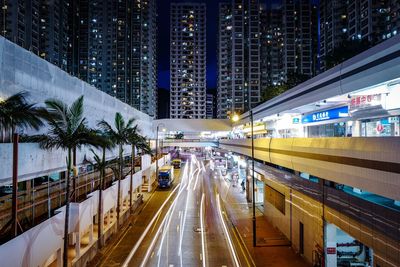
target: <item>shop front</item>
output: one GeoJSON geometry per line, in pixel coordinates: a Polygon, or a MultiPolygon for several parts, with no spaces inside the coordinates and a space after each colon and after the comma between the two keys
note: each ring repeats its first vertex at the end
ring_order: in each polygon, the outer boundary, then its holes
{"type": "Polygon", "coordinates": [[[352,96],[349,105],[349,111],[352,117],[358,121],[359,132],[359,136],[366,137],[375,137],[396,136],[400,136],[400,124],[399,126],[400,116],[400,94],[398,100],[394,99],[396,92],[394,91],[391,96],[389,92],[365,95],[356,95],[352,96]]]}
{"type": "Polygon", "coordinates": [[[352,124],[347,122],[349,119],[349,115],[348,106],[339,107],[320,111],[304,115],[302,118],[302,124],[306,127],[307,137],[341,137],[350,136],[352,131],[351,130],[352,124]]]}
{"type": "Polygon", "coordinates": [[[360,135],[364,137],[374,137],[395,136],[399,136],[400,134],[399,126],[400,116],[395,116],[391,117],[387,117],[374,119],[362,120],[361,123],[361,128],[360,135]]]}
{"type": "MultiPolygon", "coordinates": [[[[254,188],[255,194],[255,203],[263,205],[264,203],[264,179],[263,175],[257,172],[254,172],[255,180],[255,190],[254,188]]],[[[252,196],[253,198],[252,192],[253,188],[252,187],[252,172],[251,168],[248,168],[248,173],[246,181],[246,190],[247,200],[252,203],[252,196]]]]}

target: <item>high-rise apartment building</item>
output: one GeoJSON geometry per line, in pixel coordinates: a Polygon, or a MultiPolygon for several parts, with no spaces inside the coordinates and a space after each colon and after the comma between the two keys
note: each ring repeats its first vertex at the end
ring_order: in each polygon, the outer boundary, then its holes
{"type": "Polygon", "coordinates": [[[313,23],[312,18],[312,13],[311,2],[308,0],[283,0],[283,36],[284,40],[283,59],[285,79],[289,76],[299,74],[310,77],[314,74],[312,38],[313,37],[312,28],[313,23]]]}
{"type": "Polygon", "coordinates": [[[220,4],[219,10],[218,65],[218,111],[217,113],[219,118],[226,118],[229,114],[238,113],[242,113],[250,109],[259,103],[260,99],[261,76],[260,71],[261,64],[260,59],[260,6],[258,0],[233,0],[231,4],[220,4]]]}
{"type": "Polygon", "coordinates": [[[217,84],[217,118],[226,118],[228,111],[232,111],[232,101],[233,103],[232,94],[233,93],[232,86],[232,44],[233,46],[232,37],[232,3],[220,3],[219,6],[218,27],[217,48],[218,54],[217,63],[218,67],[217,84]]]}
{"type": "Polygon", "coordinates": [[[170,118],[180,118],[195,119],[206,118],[206,5],[203,3],[172,3],[170,13],[170,104],[170,118]]]}
{"type": "Polygon", "coordinates": [[[7,1],[3,0],[1,4],[1,11],[0,23],[1,35],[14,42],[24,48],[54,64],[67,71],[67,66],[68,24],[67,16],[68,2],[60,0],[49,1],[33,0],[23,0],[7,1]]]}
{"type": "Polygon", "coordinates": [[[14,1],[3,1],[1,13],[1,34],[20,45],[99,89],[111,95],[152,116],[156,116],[157,112],[156,96],[157,88],[157,69],[156,53],[157,13],[155,0],[117,1],[84,0],[80,1],[70,0],[55,0],[51,1],[37,0],[16,0],[14,1]]]}
{"type": "Polygon", "coordinates": [[[285,79],[283,68],[283,49],[282,18],[282,9],[274,7],[270,9],[263,8],[261,14],[261,36],[260,40],[261,44],[261,89],[265,91],[267,87],[272,86],[281,85],[285,79]]]}
{"type": "Polygon", "coordinates": [[[321,69],[326,71],[326,56],[332,54],[334,50],[342,44],[345,40],[354,41],[360,40],[367,41],[372,45],[376,44],[399,33],[400,29],[400,17],[399,15],[400,5],[399,1],[393,0],[365,0],[343,1],[320,0],[320,45],[321,69]]]}
{"type": "Polygon", "coordinates": [[[93,1],[82,2],[79,6],[79,23],[76,30],[79,34],[77,57],[78,71],[77,76],[103,91],[154,117],[157,113],[156,100],[157,84],[156,63],[156,33],[157,29],[156,20],[156,7],[155,0],[145,1],[93,1]],[[87,36],[82,32],[88,32],[87,36]]]}
{"type": "Polygon", "coordinates": [[[206,119],[213,119],[214,113],[214,95],[212,94],[206,94],[206,119]]]}

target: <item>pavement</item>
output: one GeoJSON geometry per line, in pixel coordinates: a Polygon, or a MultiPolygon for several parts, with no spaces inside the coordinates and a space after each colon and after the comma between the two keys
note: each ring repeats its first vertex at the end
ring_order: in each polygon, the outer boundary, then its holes
{"type": "Polygon", "coordinates": [[[223,186],[222,191],[224,195],[224,203],[230,220],[236,229],[243,244],[244,243],[256,266],[275,267],[283,267],[287,266],[294,267],[302,267],[311,266],[298,254],[291,248],[289,240],[277,229],[269,223],[262,212],[264,207],[257,205],[256,212],[256,225],[257,247],[253,248],[252,219],[252,204],[247,202],[245,192],[243,192],[240,186],[233,187],[229,181],[222,181],[223,186]]]}

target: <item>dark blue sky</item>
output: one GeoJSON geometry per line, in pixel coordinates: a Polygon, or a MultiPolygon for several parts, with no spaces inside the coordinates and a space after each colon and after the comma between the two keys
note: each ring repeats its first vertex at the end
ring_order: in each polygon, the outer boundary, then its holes
{"type": "MultiPolygon", "coordinates": [[[[207,3],[207,88],[216,88],[217,68],[217,26],[218,6],[220,2],[231,2],[231,0],[175,0],[171,1],[167,0],[157,0],[158,8],[158,69],[158,85],[162,88],[169,88],[169,36],[170,24],[169,26],[170,18],[170,2],[203,2],[207,3]]],[[[279,3],[281,0],[260,0],[260,2],[271,3],[279,3]]]]}

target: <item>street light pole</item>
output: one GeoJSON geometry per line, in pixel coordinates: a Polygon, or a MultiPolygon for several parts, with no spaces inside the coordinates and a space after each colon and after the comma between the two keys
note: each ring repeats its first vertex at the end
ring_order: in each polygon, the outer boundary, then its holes
{"type": "Polygon", "coordinates": [[[251,128],[251,144],[252,164],[252,199],[253,213],[252,217],[253,229],[253,247],[256,247],[257,243],[256,234],[256,224],[255,197],[255,181],[254,158],[254,141],[253,122],[253,111],[251,110],[250,109],[251,128]]]}
{"type": "MultiPolygon", "coordinates": [[[[158,152],[159,132],[159,128],[160,126],[165,127],[163,123],[161,123],[157,125],[156,130],[156,179],[158,179],[158,152]]],[[[165,129],[162,130],[165,131],[165,129]]]]}
{"type": "Polygon", "coordinates": [[[157,125],[156,130],[156,179],[158,179],[158,139],[159,125],[157,125]]]}
{"type": "MultiPolygon", "coordinates": [[[[252,168],[252,205],[253,213],[252,217],[253,237],[253,247],[256,247],[257,243],[256,234],[256,226],[255,197],[255,181],[254,154],[254,129],[253,125],[254,123],[253,116],[253,112],[249,106],[249,108],[251,125],[251,148],[252,168]]],[[[233,114],[232,118],[230,119],[234,122],[238,122],[240,118],[237,114],[233,114]]]]}

